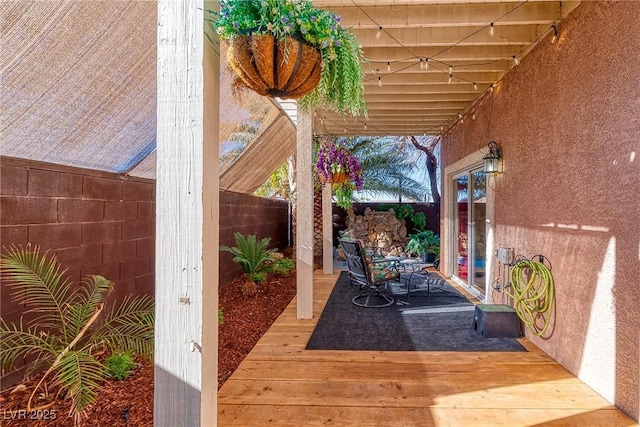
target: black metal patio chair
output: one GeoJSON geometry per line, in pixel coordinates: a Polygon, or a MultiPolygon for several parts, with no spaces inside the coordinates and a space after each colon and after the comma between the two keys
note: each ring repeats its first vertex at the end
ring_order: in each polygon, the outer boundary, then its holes
{"type": "Polygon", "coordinates": [[[358,239],[341,238],[339,240],[345,255],[347,262],[349,276],[351,283],[359,286],[363,291],[351,299],[354,304],[361,307],[370,308],[377,308],[388,307],[394,303],[394,299],[383,292],[386,290],[386,284],[391,281],[398,281],[400,277],[399,271],[395,268],[391,262],[384,260],[373,260],[367,257],[361,243],[358,239]]]}

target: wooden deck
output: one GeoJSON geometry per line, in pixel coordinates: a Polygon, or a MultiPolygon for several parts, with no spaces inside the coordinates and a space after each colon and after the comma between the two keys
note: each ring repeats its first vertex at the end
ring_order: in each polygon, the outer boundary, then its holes
{"type": "Polygon", "coordinates": [[[295,298],[220,390],[218,396],[218,426],[389,426],[582,426],[633,426],[638,425],[527,340],[521,340],[529,352],[503,353],[337,351],[306,351],[305,346],[338,276],[316,276],[314,286],[314,320],[297,320],[295,298]]]}

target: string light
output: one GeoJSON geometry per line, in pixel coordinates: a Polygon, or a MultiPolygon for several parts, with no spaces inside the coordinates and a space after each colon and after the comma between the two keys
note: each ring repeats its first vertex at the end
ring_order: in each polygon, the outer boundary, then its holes
{"type": "Polygon", "coordinates": [[[367,130],[367,125],[368,124],[364,123],[364,130],[367,130]]]}
{"type": "MultiPolygon", "coordinates": [[[[405,60],[415,59],[419,60],[421,70],[428,70],[430,57],[421,58],[416,55],[392,35],[388,33],[389,37],[414,56],[405,60]]],[[[372,17],[368,15],[364,9],[356,4],[354,0],[354,5],[362,12],[376,25],[378,25],[378,30],[376,34],[376,39],[379,39],[383,30],[383,26],[379,25],[372,17]]],[[[478,33],[479,30],[465,37],[460,41],[436,53],[435,57],[458,45],[470,37],[478,33]]],[[[559,36],[556,23],[552,23],[549,29],[553,32],[551,40],[552,45],[558,40],[559,36]]],[[[448,85],[452,83],[453,75],[453,66],[445,63],[437,59],[431,58],[439,64],[449,67],[448,85]]],[[[413,66],[413,64],[406,67],[399,67],[397,70],[391,71],[390,61],[387,61],[387,73],[396,73],[401,72],[407,68],[413,66]]],[[[528,2],[524,1],[497,19],[499,20],[514,12],[528,2]]],[[[529,48],[538,44],[549,31],[543,33],[529,45],[529,48]]],[[[495,36],[495,21],[489,23],[489,34],[491,37],[495,36]]],[[[478,91],[478,84],[462,77],[456,77],[462,81],[472,83],[474,91],[478,91]]],[[[516,55],[511,56],[514,66],[519,65],[520,61],[516,55]]],[[[488,85],[487,91],[493,93],[496,86],[495,82],[488,85]]],[[[508,58],[501,59],[488,62],[493,63],[503,61],[508,58]]],[[[381,77],[378,77],[378,86],[382,87],[381,77]]],[[[442,68],[436,67],[436,71],[445,72],[442,68]]],[[[476,112],[472,112],[472,119],[475,120],[476,112]]],[[[372,74],[377,74],[375,69],[371,68],[372,74]]],[[[442,133],[444,130],[444,126],[442,123],[440,126],[442,133]]],[[[462,122],[461,114],[459,114],[460,121],[462,122]]]]}
{"type": "Polygon", "coordinates": [[[475,120],[476,118],[476,114],[474,111],[472,114],[472,120],[475,120]]]}
{"type": "Polygon", "coordinates": [[[462,113],[458,113],[458,117],[460,121],[461,124],[464,123],[464,120],[461,114],[462,113]]]}

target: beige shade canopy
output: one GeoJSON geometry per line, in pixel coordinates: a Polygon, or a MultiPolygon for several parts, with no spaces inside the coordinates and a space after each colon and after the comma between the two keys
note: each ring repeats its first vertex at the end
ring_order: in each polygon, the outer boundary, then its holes
{"type": "MultiPolygon", "coordinates": [[[[148,1],[23,1],[4,2],[0,10],[2,49],[0,68],[2,77],[0,134],[2,155],[154,178],[156,135],[156,3],[148,1]]],[[[361,44],[367,61],[364,65],[368,117],[341,117],[329,111],[317,111],[314,126],[316,134],[359,135],[438,135],[472,113],[474,104],[497,81],[539,43],[550,43],[561,19],[579,3],[531,0],[527,2],[431,0],[315,0],[314,5],[336,11],[342,18],[342,25],[353,30],[361,44]]],[[[231,91],[231,76],[224,66],[221,75],[221,186],[243,192],[252,191],[294,151],[295,129],[275,100],[247,92],[238,98],[231,91]],[[232,155],[240,144],[246,149],[232,155]]],[[[295,106],[286,101],[284,108],[295,116],[295,106]]]]}

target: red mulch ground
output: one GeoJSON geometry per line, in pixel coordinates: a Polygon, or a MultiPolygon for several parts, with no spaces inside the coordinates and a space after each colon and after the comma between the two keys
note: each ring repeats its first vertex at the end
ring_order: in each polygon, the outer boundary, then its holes
{"type": "MultiPolygon", "coordinates": [[[[296,293],[296,278],[295,273],[289,278],[270,277],[263,283],[259,284],[258,293],[255,297],[243,297],[241,292],[243,276],[221,287],[219,297],[219,306],[223,309],[224,320],[219,329],[219,387],[224,383],[288,304],[296,293]]],[[[153,365],[142,361],[129,378],[121,381],[110,380],[101,386],[96,402],[88,411],[82,425],[88,427],[124,426],[133,427],[147,427],[153,425],[153,365]],[[125,421],[125,412],[128,412],[128,422],[125,421]]],[[[73,427],[73,419],[69,417],[70,399],[55,399],[58,390],[52,387],[48,391],[48,396],[39,401],[34,400],[34,406],[42,405],[54,401],[53,405],[39,413],[28,414],[40,419],[11,419],[25,417],[16,411],[25,409],[28,398],[40,378],[37,376],[24,383],[26,390],[12,393],[13,387],[0,391],[0,425],[7,426],[52,427],[73,427]]]]}

